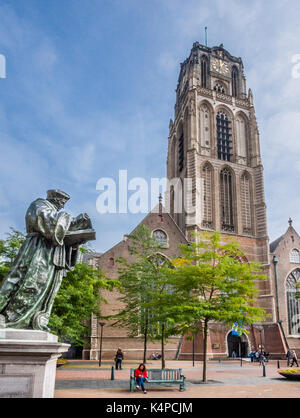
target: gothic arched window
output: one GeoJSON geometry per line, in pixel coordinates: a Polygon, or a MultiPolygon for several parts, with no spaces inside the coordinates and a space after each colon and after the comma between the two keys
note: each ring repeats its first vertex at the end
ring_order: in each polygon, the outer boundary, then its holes
{"type": "Polygon", "coordinates": [[[155,240],[158,241],[161,246],[166,247],[167,247],[167,236],[165,232],[161,230],[155,230],[152,235],[155,240]]]}
{"type": "Polygon", "coordinates": [[[156,263],[160,268],[167,266],[167,267],[171,267],[172,265],[168,258],[161,254],[157,253],[155,256],[156,263]]]}
{"type": "Polygon", "coordinates": [[[205,88],[208,88],[208,61],[207,57],[203,56],[201,59],[201,86],[205,88]]]}
{"type": "Polygon", "coordinates": [[[218,82],[218,83],[215,84],[214,89],[216,91],[220,93],[226,94],[224,93],[226,93],[226,89],[225,88],[222,84],[218,82]]]}
{"type": "Polygon", "coordinates": [[[244,117],[239,115],[236,119],[236,124],[237,144],[237,152],[240,157],[242,157],[246,158],[247,156],[247,129],[246,122],[244,118],[244,117]]]}
{"type": "Polygon", "coordinates": [[[291,263],[295,263],[300,264],[300,255],[299,250],[295,249],[293,249],[290,253],[290,261],[291,263]]]}
{"type": "Polygon", "coordinates": [[[170,213],[173,218],[174,218],[174,214],[175,204],[174,200],[175,198],[174,188],[173,184],[170,188],[170,213]]]}
{"type": "Polygon", "coordinates": [[[180,173],[183,169],[184,165],[184,134],[183,131],[179,138],[178,147],[178,165],[179,171],[180,173]]]}
{"type": "Polygon", "coordinates": [[[221,226],[223,231],[234,232],[234,224],[233,201],[233,192],[232,175],[228,168],[224,168],[220,174],[220,192],[221,226]]]}
{"type": "Polygon", "coordinates": [[[202,203],[202,211],[203,215],[202,220],[202,226],[206,228],[213,229],[213,219],[212,196],[212,171],[211,166],[207,164],[203,167],[202,172],[202,176],[203,184],[202,182],[203,189],[202,194],[203,198],[202,203]]]}
{"type": "Polygon", "coordinates": [[[286,284],[287,306],[288,315],[288,319],[289,335],[300,335],[300,323],[299,306],[299,302],[297,298],[296,299],[296,294],[297,290],[296,285],[299,281],[300,277],[300,269],[297,269],[290,274],[287,279],[286,284]]]}
{"type": "Polygon", "coordinates": [[[232,96],[237,97],[238,97],[239,93],[239,73],[238,69],[234,66],[232,69],[232,96]]]}
{"type": "Polygon", "coordinates": [[[217,119],[217,138],[218,154],[218,158],[225,161],[231,161],[231,148],[232,150],[231,143],[232,143],[231,138],[232,137],[231,130],[231,121],[228,115],[221,109],[217,114],[216,121],[217,119]]]}
{"type": "Polygon", "coordinates": [[[205,147],[209,147],[210,145],[211,139],[211,117],[209,109],[207,105],[206,104],[202,104],[200,108],[200,130],[201,146],[205,147]]]}
{"type": "Polygon", "coordinates": [[[177,138],[173,137],[171,146],[170,155],[170,167],[171,165],[170,174],[171,178],[174,178],[176,175],[176,139],[177,138]]]}
{"type": "Polygon", "coordinates": [[[248,173],[244,173],[241,178],[241,199],[242,219],[243,233],[246,234],[252,234],[251,208],[251,200],[250,181],[250,177],[248,173]]]}

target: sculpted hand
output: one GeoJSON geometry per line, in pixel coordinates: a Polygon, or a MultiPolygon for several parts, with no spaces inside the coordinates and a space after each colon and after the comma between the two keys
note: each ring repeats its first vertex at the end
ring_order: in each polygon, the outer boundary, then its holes
{"type": "Polygon", "coordinates": [[[81,219],[86,220],[90,219],[88,214],[87,213],[84,213],[80,214],[77,218],[77,219],[81,219]]]}

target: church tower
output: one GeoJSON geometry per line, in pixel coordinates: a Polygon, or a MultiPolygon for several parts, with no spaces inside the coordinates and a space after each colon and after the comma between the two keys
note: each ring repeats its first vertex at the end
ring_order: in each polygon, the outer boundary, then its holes
{"type": "MultiPolygon", "coordinates": [[[[166,195],[166,201],[169,206],[171,215],[189,240],[194,239],[191,232],[218,231],[224,236],[231,236],[239,243],[242,250],[246,253],[248,261],[255,261],[264,265],[264,273],[268,276],[267,280],[257,285],[259,290],[258,304],[265,309],[269,316],[266,323],[275,325],[275,298],[270,271],[270,267],[263,171],[260,149],[259,132],[256,119],[252,92],[246,88],[246,80],[242,59],[233,56],[222,46],[209,48],[197,42],[193,46],[190,55],[181,65],[177,89],[174,121],[170,120],[167,166],[167,175],[170,185],[166,195]]],[[[276,326],[272,331],[278,334],[276,326]]]]}
{"type": "MultiPolygon", "coordinates": [[[[255,114],[252,91],[246,92],[246,81],[242,59],[231,56],[222,46],[210,48],[195,42],[188,59],[182,64],[176,93],[175,120],[170,122],[167,168],[167,177],[171,181],[170,196],[170,212],[182,230],[189,236],[190,231],[199,231],[208,230],[259,241],[258,246],[268,246],[265,196],[264,191],[263,169],[260,152],[259,135],[255,114]],[[182,205],[176,204],[176,190],[183,190],[182,205]],[[181,186],[176,189],[176,183],[172,182],[175,177],[181,186]],[[191,183],[183,181],[187,178],[191,183]]],[[[261,256],[261,262],[268,263],[268,249],[261,256]]]]}
{"type": "MultiPolygon", "coordinates": [[[[167,165],[167,176],[170,181],[163,209],[160,197],[158,208],[147,215],[141,223],[147,226],[155,237],[166,245],[161,255],[168,259],[180,256],[179,244],[185,244],[194,239],[193,232],[218,231],[224,239],[229,236],[237,240],[248,261],[255,261],[262,264],[267,280],[257,282],[258,294],[258,305],[264,308],[268,315],[263,323],[253,325],[241,336],[234,335],[233,327],[222,323],[209,323],[208,348],[207,354],[209,358],[230,358],[234,352],[243,357],[247,356],[253,348],[257,351],[261,346],[275,358],[285,358],[287,347],[285,336],[285,326],[278,318],[285,318],[283,311],[285,293],[276,285],[285,282],[287,269],[295,269],[295,260],[299,265],[300,240],[293,229],[272,244],[270,253],[267,227],[263,172],[260,150],[259,135],[252,92],[247,90],[242,59],[234,57],[222,46],[210,48],[195,42],[190,55],[181,65],[177,89],[174,121],[170,120],[167,165]],[[290,251],[293,256],[291,261],[289,257],[290,251]]],[[[117,349],[116,342],[121,345],[127,357],[135,360],[143,358],[144,341],[138,336],[130,339],[127,328],[115,328],[108,322],[105,326],[103,354],[106,358],[112,358],[117,349]]],[[[117,259],[121,257],[133,261],[128,238],[124,239],[103,254],[92,257],[88,262],[96,268],[101,268],[109,278],[117,279],[119,275],[117,259]]],[[[196,361],[203,359],[203,336],[200,332],[193,345],[191,340],[177,336],[170,338],[170,343],[165,350],[168,359],[191,360],[194,352],[196,361]]],[[[94,315],[91,320],[90,346],[84,350],[83,358],[99,359],[101,330],[97,319],[94,315]]],[[[115,293],[102,295],[110,302],[101,307],[101,316],[106,317],[123,308],[115,293]]],[[[289,278],[288,305],[290,313],[295,313],[294,283],[295,273],[289,278]]],[[[155,343],[149,343],[149,353],[157,350],[155,343]]]]}

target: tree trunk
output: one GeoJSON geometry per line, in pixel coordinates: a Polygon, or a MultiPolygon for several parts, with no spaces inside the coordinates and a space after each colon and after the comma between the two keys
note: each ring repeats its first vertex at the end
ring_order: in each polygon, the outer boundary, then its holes
{"type": "Polygon", "coordinates": [[[203,382],[205,383],[207,379],[206,377],[207,363],[207,346],[208,328],[208,320],[205,320],[204,323],[204,332],[203,351],[203,382]]]}
{"type": "Polygon", "coordinates": [[[161,329],[162,332],[161,337],[161,343],[162,359],[162,369],[165,369],[165,358],[164,341],[164,334],[165,324],[162,324],[161,329]]]}
{"type": "Polygon", "coordinates": [[[146,364],[147,362],[147,345],[148,329],[148,315],[147,313],[145,320],[144,338],[144,348],[143,363],[146,364]]]}

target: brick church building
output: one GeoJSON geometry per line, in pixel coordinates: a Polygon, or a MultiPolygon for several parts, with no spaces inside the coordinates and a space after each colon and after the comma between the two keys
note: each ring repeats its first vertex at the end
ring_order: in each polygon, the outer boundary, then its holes
{"type": "MultiPolygon", "coordinates": [[[[165,197],[166,210],[161,206],[147,215],[143,221],[157,238],[164,241],[166,245],[163,255],[171,258],[179,254],[178,245],[192,240],[195,232],[218,231],[225,237],[230,236],[238,241],[248,260],[262,263],[267,280],[258,283],[258,303],[268,314],[266,322],[254,325],[242,336],[233,335],[231,328],[219,323],[211,323],[209,329],[208,354],[210,358],[230,357],[233,351],[246,357],[252,349],[257,349],[261,346],[275,358],[283,358],[288,348],[300,350],[299,309],[295,285],[300,277],[300,237],[290,224],[287,233],[270,245],[268,236],[262,159],[260,152],[260,141],[252,91],[246,89],[246,81],[242,59],[233,56],[221,46],[210,48],[195,42],[190,55],[181,65],[177,89],[174,120],[170,120],[168,145],[167,174],[170,184],[165,197]]],[[[127,359],[142,359],[143,349],[142,339],[128,337],[125,329],[112,328],[108,323],[104,325],[103,340],[103,358],[112,358],[117,348],[121,346],[127,359]]],[[[125,239],[102,255],[96,255],[89,260],[90,264],[105,271],[109,277],[117,278],[116,259],[121,256],[129,259],[128,244],[125,239]]],[[[166,356],[170,359],[192,359],[192,342],[180,336],[170,339],[166,347],[166,356]]],[[[91,318],[91,345],[82,352],[85,359],[98,359],[99,354],[100,328],[97,318],[91,318]]],[[[109,304],[102,307],[101,315],[107,315],[119,309],[116,294],[106,294],[109,304]]],[[[202,359],[202,335],[198,335],[194,345],[195,359],[202,359]]],[[[149,344],[149,356],[154,351],[160,351],[160,344],[149,344]]]]}

